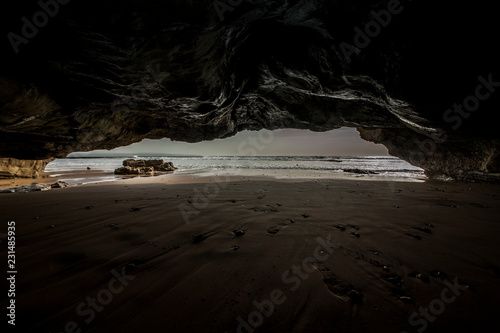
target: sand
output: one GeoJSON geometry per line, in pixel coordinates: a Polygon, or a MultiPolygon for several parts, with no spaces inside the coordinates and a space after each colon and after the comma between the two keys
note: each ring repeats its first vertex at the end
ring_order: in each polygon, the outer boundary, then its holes
{"type": "MultiPolygon", "coordinates": [[[[176,174],[150,178],[133,179],[40,192],[0,194],[0,205],[5,233],[8,221],[15,221],[17,239],[16,332],[251,332],[356,332],[442,332],[491,332],[500,329],[496,316],[500,307],[500,240],[499,207],[500,189],[498,185],[433,182],[395,182],[367,177],[349,179],[320,177],[313,179],[237,175],[176,174]]],[[[2,308],[8,305],[3,297],[2,308]]]]}

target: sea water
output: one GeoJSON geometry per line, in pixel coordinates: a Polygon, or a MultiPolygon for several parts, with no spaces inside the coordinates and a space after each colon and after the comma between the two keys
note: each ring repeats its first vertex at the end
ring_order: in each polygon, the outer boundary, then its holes
{"type": "Polygon", "coordinates": [[[370,174],[387,177],[406,178],[416,178],[421,179],[425,178],[423,170],[395,157],[385,156],[354,156],[350,157],[340,156],[158,156],[142,155],[98,157],[70,157],[63,159],[57,159],[47,165],[45,172],[77,171],[91,169],[111,173],[117,168],[121,166],[124,159],[128,158],[143,159],[162,159],[167,162],[173,162],[174,166],[178,168],[178,173],[190,173],[194,172],[234,170],[258,170],[260,175],[265,175],[272,170],[281,170],[286,173],[286,170],[296,170],[325,171],[333,173],[354,174],[370,174]]]}

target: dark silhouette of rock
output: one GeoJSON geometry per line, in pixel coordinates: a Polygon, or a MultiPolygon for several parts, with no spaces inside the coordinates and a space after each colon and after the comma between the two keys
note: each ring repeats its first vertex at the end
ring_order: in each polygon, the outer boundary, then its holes
{"type": "Polygon", "coordinates": [[[153,175],[157,172],[171,172],[176,170],[177,168],[174,167],[172,162],[165,162],[162,160],[140,160],[128,159],[123,161],[123,167],[115,169],[114,173],[118,175],[153,175]]]}

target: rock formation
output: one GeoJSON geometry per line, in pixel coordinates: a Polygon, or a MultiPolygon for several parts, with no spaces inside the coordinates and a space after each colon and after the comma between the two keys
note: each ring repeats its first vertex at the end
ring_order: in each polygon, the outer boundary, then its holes
{"type": "MultiPolygon", "coordinates": [[[[149,138],[168,138],[190,142],[227,137],[244,130],[295,128],[325,131],[346,126],[359,128],[363,138],[387,145],[391,153],[424,168],[429,176],[439,175],[461,180],[493,177],[498,170],[498,139],[494,117],[498,107],[500,73],[496,64],[500,58],[495,43],[495,4],[439,3],[428,1],[380,1],[321,0],[157,1],[152,0],[57,2],[48,10],[37,2],[20,0],[6,3],[1,15],[3,41],[0,45],[0,157],[41,162],[20,162],[33,168],[17,175],[31,176],[41,171],[42,160],[65,156],[71,152],[114,148],[149,138]],[[436,148],[425,150],[416,142],[434,142],[436,148]],[[49,11],[46,22],[40,22],[39,11],[49,11]]],[[[2,159],[3,170],[8,169],[8,160],[2,159]]]]}
{"type": "Polygon", "coordinates": [[[54,159],[36,160],[23,160],[12,158],[0,158],[0,178],[36,178],[40,177],[44,170],[47,164],[54,159]]]}
{"type": "Polygon", "coordinates": [[[69,186],[67,182],[61,181],[57,181],[56,183],[50,184],[45,184],[33,183],[29,185],[18,186],[16,187],[4,189],[0,189],[0,193],[5,193],[26,192],[30,192],[45,191],[53,189],[58,189],[65,188],[69,186]]]}
{"type": "Polygon", "coordinates": [[[123,161],[123,167],[115,169],[114,173],[118,175],[153,175],[156,173],[167,172],[171,172],[176,170],[177,168],[174,167],[172,162],[165,162],[162,160],[140,160],[128,159],[123,161]]]}

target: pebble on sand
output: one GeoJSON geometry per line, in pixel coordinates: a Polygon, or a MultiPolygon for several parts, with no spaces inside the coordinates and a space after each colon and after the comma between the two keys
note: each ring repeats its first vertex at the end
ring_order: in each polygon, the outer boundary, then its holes
{"type": "Polygon", "coordinates": [[[243,230],[234,230],[233,232],[235,236],[243,236],[245,233],[245,231],[243,230]]]}
{"type": "Polygon", "coordinates": [[[194,236],[193,237],[192,239],[193,243],[198,243],[204,241],[207,237],[203,234],[198,234],[194,236]]]}

